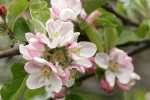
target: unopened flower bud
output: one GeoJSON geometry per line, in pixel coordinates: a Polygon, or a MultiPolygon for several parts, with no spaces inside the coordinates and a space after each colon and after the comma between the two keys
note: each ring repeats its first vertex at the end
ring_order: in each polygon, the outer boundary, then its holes
{"type": "Polygon", "coordinates": [[[52,96],[52,97],[54,100],[57,99],[61,99],[65,97],[67,93],[67,87],[63,86],[60,92],[58,93],[54,92],[52,96]]]}
{"type": "Polygon", "coordinates": [[[6,9],[4,5],[0,5],[0,16],[5,16],[6,10],[6,9]]]}
{"type": "Polygon", "coordinates": [[[101,79],[100,85],[102,89],[108,93],[111,93],[114,89],[114,87],[110,86],[108,82],[104,79],[102,81],[101,79]]]}

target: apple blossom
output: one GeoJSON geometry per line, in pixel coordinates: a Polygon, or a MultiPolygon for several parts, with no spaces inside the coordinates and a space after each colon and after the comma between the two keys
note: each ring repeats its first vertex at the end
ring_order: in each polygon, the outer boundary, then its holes
{"type": "Polygon", "coordinates": [[[26,63],[25,68],[25,70],[30,74],[26,82],[28,88],[30,89],[34,89],[39,88],[43,86],[46,86],[52,89],[56,92],[59,92],[61,90],[62,86],[62,82],[61,80],[56,73],[57,73],[57,69],[56,68],[51,62],[47,62],[46,60],[39,58],[35,58],[35,60],[33,61],[28,61],[30,62],[26,63]]]}
{"type": "Polygon", "coordinates": [[[78,15],[79,15],[82,9],[82,5],[80,0],[51,0],[51,6],[52,4],[51,13],[53,18],[55,18],[60,19],[64,21],[72,20],[76,20],[78,15]]]}
{"type": "Polygon", "coordinates": [[[68,45],[70,42],[76,42],[77,40],[77,36],[78,38],[79,34],[78,32],[74,33],[73,31],[74,31],[73,25],[70,21],[66,22],[64,22],[60,20],[56,20],[56,21],[52,19],[51,19],[47,21],[46,26],[47,32],[48,30],[49,40],[48,39],[47,44],[50,48],[54,48],[68,45]]]}
{"type": "Polygon", "coordinates": [[[53,94],[52,92],[52,98],[55,99],[61,99],[65,97],[67,93],[67,87],[63,86],[60,92],[58,93],[54,92],[53,94]]]}
{"type": "Polygon", "coordinates": [[[106,69],[105,75],[107,82],[111,85],[109,86],[114,86],[116,81],[116,77],[118,82],[119,81],[122,84],[128,84],[130,81],[130,76],[132,72],[133,74],[133,69],[134,69],[133,67],[132,60],[131,58],[127,56],[127,54],[123,51],[116,48],[114,48],[110,51],[109,55],[104,53],[98,53],[95,58],[95,61],[98,66],[102,68],[106,69]]]}
{"type": "Polygon", "coordinates": [[[19,50],[21,54],[22,54],[24,59],[31,60],[35,57],[41,57],[43,54],[45,50],[45,47],[44,47],[46,35],[44,34],[42,34],[38,32],[35,34],[31,33],[27,33],[25,34],[26,38],[29,43],[28,45],[24,46],[23,44],[19,45],[19,50]]]}

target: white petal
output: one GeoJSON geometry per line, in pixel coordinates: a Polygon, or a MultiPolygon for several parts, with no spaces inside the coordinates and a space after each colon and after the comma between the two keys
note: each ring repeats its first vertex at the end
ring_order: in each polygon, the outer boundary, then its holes
{"type": "Polygon", "coordinates": [[[86,58],[90,58],[90,57],[94,56],[95,52],[96,54],[97,49],[96,45],[90,42],[79,42],[79,45],[81,45],[80,54],[79,55],[86,58]]]}
{"type": "Polygon", "coordinates": [[[106,69],[109,67],[109,61],[110,59],[108,55],[104,53],[97,53],[95,57],[95,61],[98,66],[103,68],[106,69]]]}
{"type": "Polygon", "coordinates": [[[84,58],[80,59],[74,62],[77,64],[81,66],[85,66],[83,67],[88,68],[92,67],[92,64],[89,59],[85,59],[84,58]]]}
{"type": "Polygon", "coordinates": [[[67,87],[70,87],[74,85],[75,81],[75,80],[76,79],[72,78],[69,80],[68,81],[66,84],[67,87]]]}
{"type": "Polygon", "coordinates": [[[54,91],[58,93],[61,89],[62,87],[62,81],[61,80],[56,74],[52,73],[51,72],[49,79],[51,86],[51,87],[54,91]]]}
{"type": "Polygon", "coordinates": [[[66,22],[62,22],[62,26],[60,30],[60,33],[64,35],[71,31],[73,32],[74,31],[74,27],[72,22],[70,21],[66,22]]]}
{"type": "Polygon", "coordinates": [[[45,80],[44,76],[43,78],[41,74],[30,74],[26,82],[27,87],[30,89],[36,89],[41,87],[44,86],[45,80]]]}
{"type": "Polygon", "coordinates": [[[22,54],[24,59],[31,60],[32,60],[32,58],[29,53],[26,46],[25,46],[21,44],[19,46],[19,50],[21,54],[22,54]]]}
{"type": "Polygon", "coordinates": [[[66,21],[70,20],[74,20],[78,17],[77,16],[72,9],[66,8],[67,9],[62,10],[60,14],[60,16],[61,20],[66,21]]]}
{"type": "Polygon", "coordinates": [[[48,63],[45,59],[37,57],[34,57],[34,60],[39,63],[43,64],[43,65],[48,63]]]}
{"type": "Polygon", "coordinates": [[[117,74],[117,77],[120,83],[124,84],[128,84],[130,80],[130,76],[132,72],[128,69],[126,68],[119,68],[119,71],[115,74],[117,74]]]}
{"type": "Polygon", "coordinates": [[[48,45],[51,49],[55,48],[59,45],[63,38],[61,37],[59,37],[55,39],[49,44],[48,45]]]}
{"type": "Polygon", "coordinates": [[[30,61],[26,63],[24,67],[26,71],[27,72],[32,74],[36,74],[40,72],[42,68],[42,67],[38,65],[39,64],[34,61],[30,61]]]}
{"type": "Polygon", "coordinates": [[[114,86],[115,84],[115,80],[116,74],[109,70],[108,69],[105,73],[106,79],[110,85],[110,86],[114,86]]]}

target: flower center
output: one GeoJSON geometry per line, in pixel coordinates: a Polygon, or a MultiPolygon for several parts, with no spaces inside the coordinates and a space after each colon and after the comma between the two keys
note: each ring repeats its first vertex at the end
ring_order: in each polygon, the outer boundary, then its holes
{"type": "Polygon", "coordinates": [[[58,38],[58,37],[62,35],[58,32],[57,32],[53,34],[52,35],[52,39],[58,38]]]}
{"type": "Polygon", "coordinates": [[[42,68],[42,74],[44,77],[48,77],[51,71],[51,68],[47,66],[44,66],[43,70],[42,68]]]}
{"type": "Polygon", "coordinates": [[[71,49],[72,53],[76,54],[80,54],[80,48],[73,48],[71,49]]]}
{"type": "Polygon", "coordinates": [[[112,71],[117,72],[118,71],[120,66],[119,65],[118,63],[114,61],[110,61],[110,66],[109,67],[112,71]]]}
{"type": "Polygon", "coordinates": [[[63,51],[61,50],[56,51],[53,55],[53,57],[52,57],[54,61],[63,62],[64,62],[65,58],[65,56],[63,55],[65,55],[63,51]]]}

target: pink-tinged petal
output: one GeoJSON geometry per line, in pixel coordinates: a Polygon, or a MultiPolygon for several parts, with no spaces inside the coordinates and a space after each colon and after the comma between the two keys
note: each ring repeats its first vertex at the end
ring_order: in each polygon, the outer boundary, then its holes
{"type": "Polygon", "coordinates": [[[93,21],[101,15],[99,11],[95,10],[97,11],[92,12],[88,17],[86,20],[87,23],[89,24],[93,24],[93,21]]]}
{"type": "Polygon", "coordinates": [[[60,32],[60,30],[62,26],[62,22],[59,20],[54,21],[53,19],[49,19],[46,23],[46,28],[48,32],[50,38],[52,38],[52,34],[55,34],[56,32],[60,32]]]}
{"type": "Polygon", "coordinates": [[[61,10],[57,9],[54,5],[50,10],[53,18],[56,18],[54,17],[59,18],[60,14],[59,16],[60,12],[60,11],[61,10]]]}
{"type": "Polygon", "coordinates": [[[53,63],[49,62],[46,64],[51,68],[53,72],[57,73],[58,71],[56,67],[55,67],[53,63]]]}
{"type": "Polygon", "coordinates": [[[65,75],[61,76],[60,77],[62,81],[63,85],[65,85],[68,81],[70,77],[70,70],[68,69],[63,70],[65,71],[65,75]]]}
{"type": "Polygon", "coordinates": [[[62,22],[62,26],[60,32],[60,33],[64,35],[69,32],[72,31],[73,32],[74,31],[74,27],[72,22],[70,21],[66,22],[62,22]]]}
{"type": "Polygon", "coordinates": [[[44,54],[43,53],[39,51],[30,43],[31,44],[27,45],[27,50],[29,54],[30,55],[32,56],[30,57],[40,57],[44,54]]]}
{"type": "Polygon", "coordinates": [[[108,70],[105,72],[105,76],[107,81],[110,85],[111,86],[113,87],[115,84],[115,82],[116,74],[111,71],[112,70],[108,70]]]}
{"type": "Polygon", "coordinates": [[[40,32],[36,33],[36,38],[43,44],[48,44],[49,42],[49,37],[48,39],[45,33],[38,33],[40,32]]]}
{"type": "Polygon", "coordinates": [[[38,40],[34,38],[32,38],[28,41],[39,51],[45,51],[45,49],[44,44],[43,44],[38,40]]]}
{"type": "Polygon", "coordinates": [[[109,85],[110,84],[106,81],[108,80],[102,79],[100,83],[101,88],[108,93],[111,93],[114,89],[114,87],[109,85]]]}
{"type": "Polygon", "coordinates": [[[34,61],[30,61],[26,63],[24,67],[25,71],[31,74],[37,74],[41,72],[42,67],[38,65],[39,64],[34,61]]]}
{"type": "Polygon", "coordinates": [[[79,42],[80,47],[81,45],[80,54],[78,54],[82,57],[86,58],[90,58],[90,57],[94,56],[95,52],[96,54],[97,49],[96,45],[90,42],[79,42]]]}
{"type": "Polygon", "coordinates": [[[95,57],[95,63],[100,67],[106,69],[109,67],[109,63],[110,59],[108,55],[104,53],[97,53],[95,57]]]}
{"type": "Polygon", "coordinates": [[[25,46],[21,44],[19,46],[19,50],[21,54],[22,54],[24,59],[28,60],[32,60],[33,59],[29,53],[27,49],[27,46],[25,46]]]}
{"type": "Polygon", "coordinates": [[[84,19],[87,17],[87,14],[83,8],[80,14],[80,16],[83,20],[84,19]]]}
{"type": "Polygon", "coordinates": [[[31,33],[26,33],[25,36],[27,41],[30,42],[28,41],[32,38],[36,38],[35,34],[31,33]]]}
{"type": "Polygon", "coordinates": [[[116,74],[119,82],[123,84],[128,84],[130,80],[130,74],[133,72],[128,69],[124,67],[120,67],[122,68],[119,68],[119,70],[116,74]]]}
{"type": "Polygon", "coordinates": [[[55,91],[52,95],[52,98],[56,100],[57,99],[61,99],[65,97],[67,93],[67,87],[63,86],[60,92],[59,93],[55,93],[55,91]]]}
{"type": "Polygon", "coordinates": [[[85,58],[81,59],[80,59],[74,62],[78,65],[86,67],[84,68],[88,68],[92,67],[92,64],[90,60],[88,59],[83,59],[85,58]]]}
{"type": "Polygon", "coordinates": [[[45,79],[46,78],[42,77],[41,73],[37,74],[30,74],[26,82],[27,87],[30,89],[34,89],[41,88],[43,85],[44,87],[45,79]]]}
{"type": "Polygon", "coordinates": [[[69,21],[76,20],[77,16],[72,9],[66,8],[67,9],[63,9],[60,14],[60,19],[64,21],[69,21]]]}
{"type": "Polygon", "coordinates": [[[129,85],[127,84],[123,84],[119,82],[117,82],[117,84],[122,90],[127,91],[130,89],[129,85]]]}
{"type": "Polygon", "coordinates": [[[66,84],[67,87],[70,87],[74,85],[75,81],[75,79],[74,78],[70,78],[66,84]]]}
{"type": "Polygon", "coordinates": [[[62,81],[61,80],[56,74],[52,73],[51,73],[49,77],[50,84],[52,89],[57,93],[61,91],[62,85],[62,81]]]}

